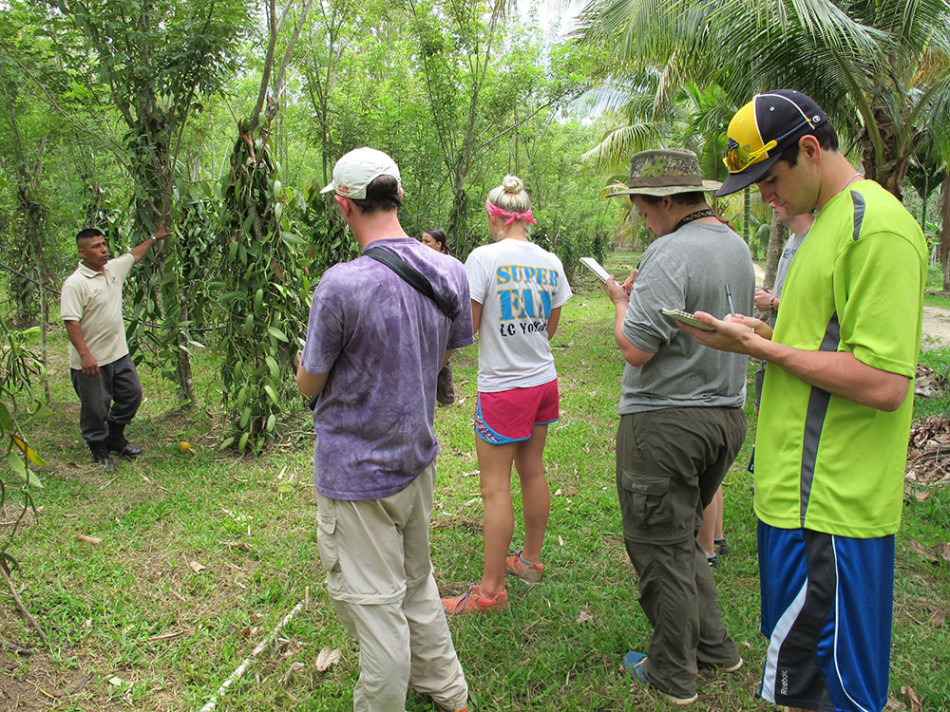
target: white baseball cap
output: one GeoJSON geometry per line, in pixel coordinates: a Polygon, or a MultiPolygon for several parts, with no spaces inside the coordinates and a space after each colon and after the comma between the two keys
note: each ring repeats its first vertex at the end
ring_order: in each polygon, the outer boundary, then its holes
{"type": "Polygon", "coordinates": [[[391,157],[382,151],[367,147],[361,147],[345,154],[335,164],[332,174],[333,179],[320,193],[327,193],[333,191],[340,196],[358,200],[366,198],[366,188],[375,178],[385,175],[395,177],[401,188],[401,179],[398,167],[391,157]]]}

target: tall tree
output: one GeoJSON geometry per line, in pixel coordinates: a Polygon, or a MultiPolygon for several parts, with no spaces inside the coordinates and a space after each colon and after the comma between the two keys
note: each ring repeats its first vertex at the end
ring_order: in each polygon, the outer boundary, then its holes
{"type": "MultiPolygon", "coordinates": [[[[251,27],[247,0],[103,0],[94,3],[83,0],[45,0],[46,7],[55,8],[82,33],[90,60],[95,57],[97,71],[109,88],[110,99],[125,124],[125,161],[135,185],[135,221],[141,234],[149,232],[162,223],[172,224],[178,148],[188,121],[201,108],[204,98],[220,90],[227,78],[235,69],[235,49],[251,27]]],[[[177,383],[182,397],[188,402],[195,400],[188,346],[189,304],[173,266],[162,249],[157,254],[160,270],[136,301],[150,307],[146,312],[150,319],[166,323],[166,341],[178,347],[169,349],[177,363],[177,383]],[[162,294],[161,302],[150,297],[156,291],[162,294]]],[[[51,11],[45,19],[52,34],[56,33],[59,15],[51,11]]],[[[177,250],[174,240],[169,240],[164,249],[177,250]]]]}
{"type": "Polygon", "coordinates": [[[521,51],[526,45],[505,45],[509,26],[505,21],[509,5],[505,0],[467,0],[444,2],[437,0],[408,0],[418,45],[418,56],[431,118],[435,125],[440,155],[448,174],[452,199],[447,228],[451,242],[464,257],[477,243],[479,234],[469,229],[470,202],[469,198],[470,178],[487,152],[497,148],[502,139],[537,115],[579,89],[569,84],[547,85],[542,65],[537,56],[530,59],[521,51]]]}
{"type": "Polygon", "coordinates": [[[225,181],[223,215],[226,226],[220,272],[225,291],[221,301],[228,314],[222,338],[224,395],[232,420],[232,435],[226,440],[242,452],[248,447],[256,454],[274,437],[278,416],[287,397],[286,381],[298,350],[298,336],[303,333],[309,282],[302,268],[300,253],[303,240],[292,231],[289,214],[285,215],[289,192],[281,182],[279,166],[271,154],[271,136],[285,86],[286,73],[312,0],[288,0],[279,13],[275,0],[267,0],[265,7],[268,39],[256,104],[249,117],[238,122],[238,136],[231,155],[231,169],[225,181]],[[289,30],[284,29],[288,19],[292,24],[289,30]]]}
{"type": "MultiPolygon", "coordinates": [[[[3,254],[2,267],[10,272],[10,295],[16,308],[10,325],[29,326],[38,323],[41,333],[40,356],[45,362],[49,306],[53,285],[53,270],[60,257],[50,219],[59,196],[70,183],[56,171],[57,160],[71,137],[63,121],[45,105],[49,99],[74,113],[83,113],[76,103],[65,96],[69,82],[69,74],[58,61],[57,53],[30,22],[34,10],[22,2],[13,0],[0,10],[0,93],[3,109],[0,113],[0,161],[12,190],[14,211],[9,229],[2,237],[3,254]]],[[[48,398],[49,386],[44,375],[43,386],[48,398]]]]}
{"type": "MultiPolygon", "coordinates": [[[[852,0],[832,3],[824,0],[591,0],[585,12],[586,42],[610,48],[608,66],[620,74],[644,66],[662,66],[662,75],[654,99],[655,108],[671,102],[678,88],[692,80],[702,86],[720,85],[731,99],[725,107],[734,111],[757,91],[791,86],[809,94],[827,110],[843,138],[853,137],[860,148],[864,173],[899,197],[918,143],[926,136],[945,147],[950,143],[950,135],[932,128],[944,122],[950,97],[950,4],[945,0],[852,0]]],[[[782,232],[773,227],[769,253],[776,253],[782,232]]]]}

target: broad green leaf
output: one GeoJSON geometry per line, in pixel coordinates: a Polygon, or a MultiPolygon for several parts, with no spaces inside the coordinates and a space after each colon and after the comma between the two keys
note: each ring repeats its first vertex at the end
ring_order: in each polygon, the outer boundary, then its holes
{"type": "Polygon", "coordinates": [[[42,488],[43,486],[32,470],[28,468],[22,458],[14,452],[9,452],[6,456],[6,461],[11,470],[32,487],[42,488]]]}
{"type": "Polygon", "coordinates": [[[267,329],[268,333],[275,338],[285,343],[289,343],[289,341],[285,334],[274,326],[269,326],[267,329]]]}

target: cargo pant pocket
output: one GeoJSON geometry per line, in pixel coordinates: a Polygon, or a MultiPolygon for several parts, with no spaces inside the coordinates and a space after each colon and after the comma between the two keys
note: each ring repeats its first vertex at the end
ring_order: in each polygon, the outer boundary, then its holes
{"type": "Polygon", "coordinates": [[[337,519],[334,501],[321,497],[317,513],[318,535],[318,544],[321,563],[328,576],[328,581],[332,587],[331,576],[340,576],[340,561],[337,537],[337,519]]]}
{"type": "Polygon", "coordinates": [[[620,472],[618,489],[622,512],[624,537],[631,541],[644,542],[656,545],[665,545],[688,540],[694,536],[695,510],[695,497],[690,498],[674,477],[664,474],[651,474],[625,469],[620,472]]]}
{"type": "Polygon", "coordinates": [[[673,508],[670,493],[670,482],[667,476],[652,476],[636,472],[628,468],[622,468],[620,474],[620,494],[624,533],[625,538],[637,540],[649,538],[651,533],[667,533],[674,525],[673,508]]]}

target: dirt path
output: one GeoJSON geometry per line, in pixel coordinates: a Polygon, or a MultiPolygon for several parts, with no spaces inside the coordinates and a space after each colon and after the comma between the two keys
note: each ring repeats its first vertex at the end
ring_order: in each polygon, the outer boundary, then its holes
{"type": "Polygon", "coordinates": [[[941,307],[925,306],[924,311],[922,345],[922,349],[950,348],[950,311],[941,307]]]}

